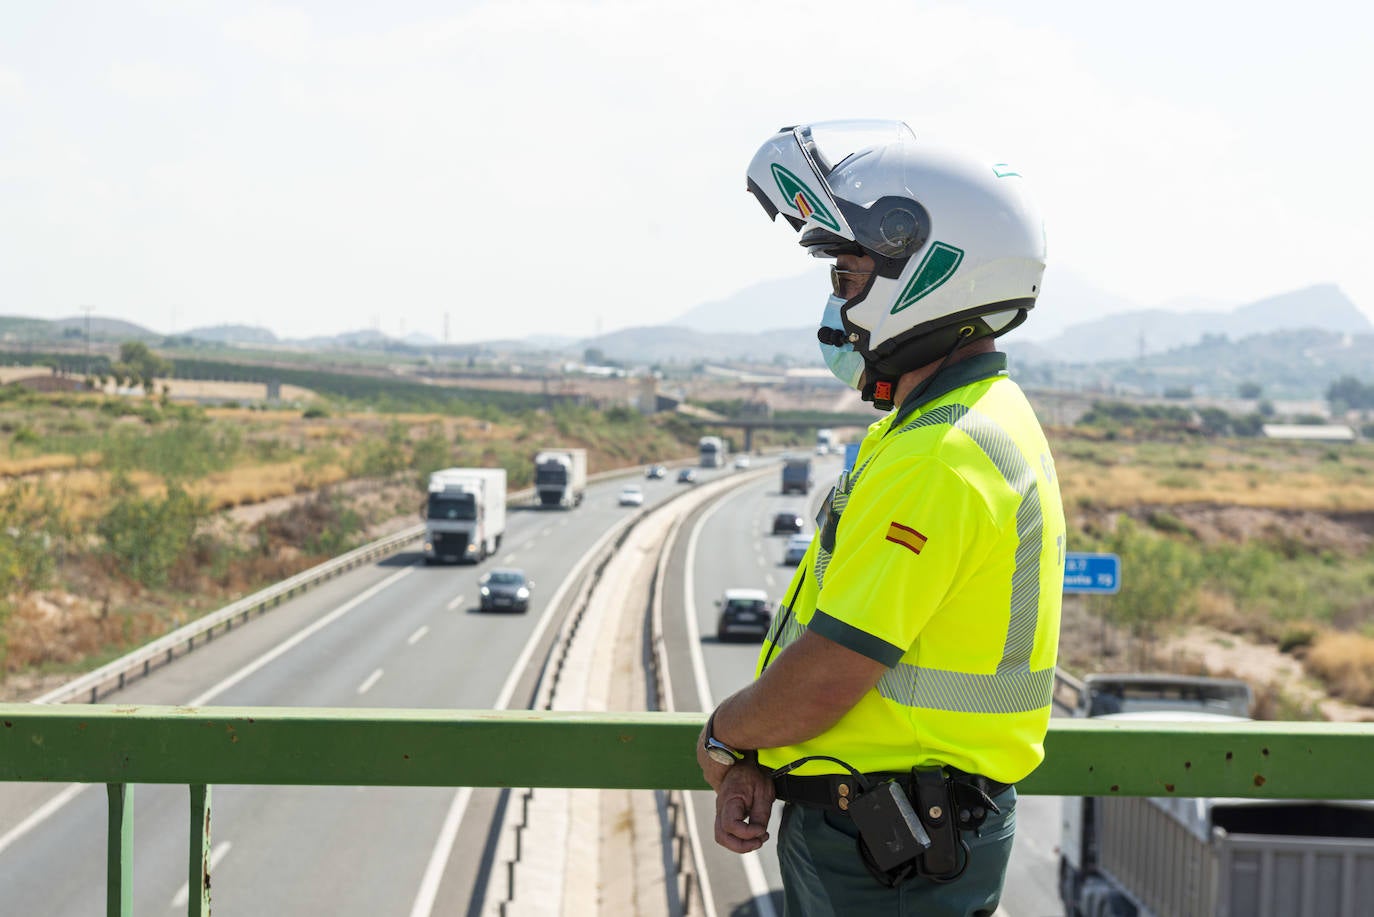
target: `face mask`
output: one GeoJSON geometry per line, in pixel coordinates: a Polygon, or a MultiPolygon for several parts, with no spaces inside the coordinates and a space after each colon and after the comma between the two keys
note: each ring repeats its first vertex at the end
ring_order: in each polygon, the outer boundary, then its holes
{"type": "MultiPolygon", "coordinates": [[[[839,345],[820,343],[820,350],[827,366],[836,378],[850,388],[860,390],[862,377],[865,367],[863,356],[855,351],[851,343],[839,345]]],[[[822,327],[843,330],[840,310],[847,300],[832,294],[828,299],[822,321],[822,327]]]]}

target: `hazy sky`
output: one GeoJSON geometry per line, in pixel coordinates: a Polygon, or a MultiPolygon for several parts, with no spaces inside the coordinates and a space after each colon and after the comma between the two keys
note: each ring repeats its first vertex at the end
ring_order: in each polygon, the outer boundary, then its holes
{"type": "MultiPolygon", "coordinates": [[[[1156,2],[801,2],[785,0],[329,3],[98,1],[5,4],[0,13],[0,313],[62,318],[90,309],[166,332],[219,323],[256,323],[286,337],[375,327],[391,335],[419,332],[454,341],[547,333],[583,336],[631,325],[656,324],[759,280],[799,274],[811,265],[788,228],[768,222],[744,188],[745,167],[756,148],[780,125],[843,117],[904,118],[919,135],[984,150],[1025,174],[1045,212],[1051,264],[1146,306],[1181,298],[1243,302],[1316,282],[1333,282],[1374,315],[1374,130],[1367,99],[1374,84],[1373,17],[1367,4],[1156,2]]],[[[799,304],[798,325],[819,317],[827,291],[821,284],[813,303],[799,304]]]]}

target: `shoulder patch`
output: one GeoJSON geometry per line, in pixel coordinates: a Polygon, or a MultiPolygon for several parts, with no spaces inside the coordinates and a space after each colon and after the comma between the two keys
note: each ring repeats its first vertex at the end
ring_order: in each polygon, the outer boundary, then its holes
{"type": "Polygon", "coordinates": [[[886,536],[886,540],[902,546],[919,555],[928,540],[925,536],[916,530],[893,521],[890,525],[886,536]]]}

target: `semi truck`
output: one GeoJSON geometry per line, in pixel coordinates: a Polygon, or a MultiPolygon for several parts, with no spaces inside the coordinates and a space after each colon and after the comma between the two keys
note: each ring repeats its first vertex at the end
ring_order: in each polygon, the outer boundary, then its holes
{"type": "Polygon", "coordinates": [[[809,457],[784,456],[781,474],[781,493],[785,495],[795,492],[805,495],[809,492],[813,484],[812,463],[809,457]]]}
{"type": "Polygon", "coordinates": [[[541,506],[571,508],[581,504],[585,494],[587,475],[586,450],[581,448],[562,448],[541,451],[534,456],[535,487],[541,506]]]}
{"type": "MultiPolygon", "coordinates": [[[[1374,913],[1374,803],[1363,801],[1113,797],[1093,798],[1065,797],[1062,807],[1060,894],[1068,917],[1164,917],[1181,914],[1202,917],[1323,917],[1374,913]]],[[[1139,674],[1135,675],[1090,675],[1085,679],[1075,716],[1210,723],[1249,719],[1251,692],[1242,680],[1139,674]]]]}
{"type": "Polygon", "coordinates": [[[712,436],[704,436],[699,441],[700,466],[704,468],[716,468],[725,466],[727,457],[727,449],[724,442],[720,437],[712,436]]]}
{"type": "Polygon", "coordinates": [[[477,563],[499,550],[506,526],[506,470],[497,468],[447,468],[430,474],[424,517],[426,526],[424,548],[425,564],[447,561],[477,563]]]}
{"type": "Polygon", "coordinates": [[[816,454],[825,455],[838,451],[839,446],[838,441],[833,430],[822,428],[817,431],[816,454]]]}

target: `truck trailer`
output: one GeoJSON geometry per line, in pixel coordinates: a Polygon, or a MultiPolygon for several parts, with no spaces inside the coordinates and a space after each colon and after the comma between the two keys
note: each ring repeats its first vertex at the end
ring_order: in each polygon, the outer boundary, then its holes
{"type": "Polygon", "coordinates": [[[429,564],[448,561],[477,563],[499,550],[506,525],[506,470],[491,468],[448,468],[430,474],[425,512],[425,562],[429,564]]]}
{"type": "Polygon", "coordinates": [[[813,484],[812,462],[809,457],[785,456],[783,462],[781,476],[781,494],[786,495],[793,492],[805,495],[809,492],[813,484]]]}
{"type": "MultiPolygon", "coordinates": [[[[1374,803],[1363,801],[1113,797],[1092,798],[1066,797],[1063,802],[1060,892],[1068,917],[1326,917],[1374,913],[1374,803]]],[[[1250,691],[1243,681],[1163,675],[1088,675],[1076,715],[1122,720],[1196,721],[1200,724],[1249,719],[1250,691]]]]}
{"type": "Polygon", "coordinates": [[[587,475],[586,450],[581,448],[541,450],[534,458],[535,487],[541,506],[571,508],[581,504],[585,494],[587,475]]]}

